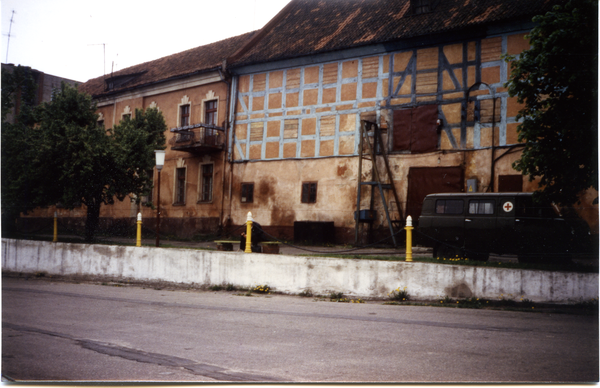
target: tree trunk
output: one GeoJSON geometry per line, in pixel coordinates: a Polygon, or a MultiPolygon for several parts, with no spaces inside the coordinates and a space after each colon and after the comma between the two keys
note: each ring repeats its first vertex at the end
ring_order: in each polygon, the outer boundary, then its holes
{"type": "Polygon", "coordinates": [[[100,211],[101,201],[93,199],[87,206],[87,215],[85,229],[85,241],[89,243],[94,240],[94,236],[99,224],[99,215],[100,211]]]}

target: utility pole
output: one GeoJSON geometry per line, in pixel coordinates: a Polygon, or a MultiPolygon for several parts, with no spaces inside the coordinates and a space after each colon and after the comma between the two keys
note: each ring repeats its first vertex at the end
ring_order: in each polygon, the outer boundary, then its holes
{"type": "Polygon", "coordinates": [[[11,30],[13,22],[13,20],[15,12],[13,9],[10,21],[8,37],[7,48],[6,59],[5,63],[8,63],[8,56],[11,33],[11,30]]]}

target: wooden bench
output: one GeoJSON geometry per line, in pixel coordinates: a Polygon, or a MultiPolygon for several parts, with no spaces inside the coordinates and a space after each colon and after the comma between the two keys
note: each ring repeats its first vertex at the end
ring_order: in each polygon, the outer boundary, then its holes
{"type": "Polygon", "coordinates": [[[279,246],[281,243],[277,241],[264,241],[260,243],[262,246],[262,253],[269,254],[278,254],[279,252],[279,246]]]}
{"type": "Polygon", "coordinates": [[[217,250],[222,251],[233,251],[233,244],[240,244],[240,240],[215,240],[217,241],[213,241],[217,244],[217,250]]]}

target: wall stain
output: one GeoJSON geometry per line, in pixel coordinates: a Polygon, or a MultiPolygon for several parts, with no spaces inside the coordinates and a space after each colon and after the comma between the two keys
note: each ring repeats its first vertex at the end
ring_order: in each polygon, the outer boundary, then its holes
{"type": "Polygon", "coordinates": [[[473,294],[471,290],[466,283],[462,282],[454,286],[452,286],[445,288],[445,294],[453,298],[469,298],[473,296],[473,294]]]}

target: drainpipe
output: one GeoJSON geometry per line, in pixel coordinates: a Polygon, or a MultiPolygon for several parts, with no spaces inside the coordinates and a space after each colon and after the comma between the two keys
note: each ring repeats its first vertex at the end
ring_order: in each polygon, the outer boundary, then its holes
{"type": "Polygon", "coordinates": [[[492,96],[492,106],[493,110],[492,115],[492,126],[491,130],[492,134],[491,145],[491,171],[490,184],[491,192],[494,192],[495,176],[495,157],[494,159],[495,153],[495,115],[496,101],[494,92],[490,87],[490,91],[492,96]]]}
{"type": "MultiPolygon", "coordinates": [[[[229,127],[230,104],[230,92],[231,84],[223,74],[222,70],[226,71],[226,60],[223,59],[222,68],[218,70],[221,80],[227,85],[226,102],[226,109],[225,132],[225,141],[228,145],[228,141],[230,126],[229,127]]],[[[224,204],[225,182],[225,175],[226,161],[228,157],[229,149],[228,147],[225,155],[223,155],[222,174],[222,185],[221,206],[220,217],[219,221],[222,228],[224,224],[223,220],[224,214],[224,204]]]]}
{"type": "Polygon", "coordinates": [[[483,82],[477,82],[468,89],[466,93],[466,102],[468,107],[468,105],[471,91],[483,85],[488,89],[492,98],[492,122],[491,133],[492,137],[491,142],[491,149],[490,180],[490,184],[488,190],[494,193],[494,185],[495,181],[494,177],[495,173],[495,157],[494,159],[495,151],[495,144],[494,140],[495,136],[495,129],[494,131],[495,123],[495,114],[496,102],[495,93],[493,89],[487,84],[483,82]]]}
{"type": "Polygon", "coordinates": [[[232,199],[232,193],[233,171],[235,164],[233,161],[233,145],[235,137],[235,104],[237,103],[238,95],[239,91],[238,90],[237,82],[238,78],[237,77],[233,79],[232,86],[232,92],[235,93],[232,99],[232,103],[231,134],[231,142],[229,142],[229,157],[230,169],[229,192],[229,213],[231,217],[232,199]]]}

